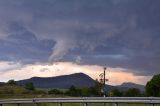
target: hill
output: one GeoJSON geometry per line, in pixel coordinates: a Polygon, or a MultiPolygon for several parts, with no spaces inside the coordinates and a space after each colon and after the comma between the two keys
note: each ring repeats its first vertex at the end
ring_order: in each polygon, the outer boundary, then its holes
{"type": "Polygon", "coordinates": [[[0,86],[4,86],[6,84],[4,82],[0,82],[0,86]]]}
{"type": "MultiPolygon", "coordinates": [[[[89,87],[94,86],[95,82],[96,81],[92,79],[92,78],[87,75],[83,73],[75,73],[75,74],[59,76],[55,77],[31,77],[33,78],[18,81],[16,82],[20,85],[23,85],[28,82],[33,82],[33,84],[34,84],[36,88],[55,88],[66,89],[73,85],[77,87],[89,87]]],[[[108,85],[106,83],[106,90],[109,91],[109,90],[117,88],[118,89],[122,91],[125,91],[129,89],[130,88],[137,88],[141,90],[142,91],[144,91],[144,86],[142,85],[137,84],[129,82],[116,86],[108,85]]]]}
{"type": "Polygon", "coordinates": [[[144,85],[137,84],[129,82],[125,82],[127,83],[123,83],[120,85],[116,87],[120,88],[118,87],[126,89],[125,88],[127,89],[130,88],[137,88],[142,91],[144,91],[145,87],[144,85]]]}
{"type": "MultiPolygon", "coordinates": [[[[18,85],[25,85],[25,83],[29,82],[33,82],[34,86],[37,88],[55,88],[66,89],[73,85],[77,87],[89,87],[94,86],[95,82],[96,81],[92,79],[92,78],[87,75],[83,73],[75,73],[75,74],[59,76],[55,77],[33,77],[29,79],[26,79],[18,81],[17,82],[18,85]]],[[[120,85],[116,86],[108,85],[106,83],[106,90],[108,91],[112,89],[118,89],[122,91],[125,91],[129,89],[130,88],[137,88],[141,90],[142,91],[144,91],[145,87],[144,85],[137,84],[129,82],[125,82],[127,83],[124,83],[120,85]]],[[[7,85],[3,82],[0,82],[0,86],[2,86],[7,85]]]]}
{"type": "Polygon", "coordinates": [[[77,87],[89,87],[94,86],[95,82],[92,78],[85,74],[81,73],[74,73],[76,74],[66,75],[54,77],[44,77],[46,78],[39,77],[35,77],[28,79],[18,81],[16,82],[20,85],[23,85],[28,82],[32,82],[35,86],[35,87],[40,88],[57,88],[66,89],[73,85],[77,87]]]}

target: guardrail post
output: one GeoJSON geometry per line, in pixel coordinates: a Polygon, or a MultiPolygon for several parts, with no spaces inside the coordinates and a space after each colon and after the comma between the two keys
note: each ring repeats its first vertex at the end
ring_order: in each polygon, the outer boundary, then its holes
{"type": "Polygon", "coordinates": [[[18,106],[20,106],[19,102],[17,105],[18,106]]]}
{"type": "Polygon", "coordinates": [[[152,104],[151,102],[150,106],[154,106],[153,102],[152,104]]]}
{"type": "Polygon", "coordinates": [[[115,103],[115,106],[118,106],[118,103],[115,103]]]}
{"type": "Polygon", "coordinates": [[[34,106],[37,106],[37,103],[35,103],[34,106]]]}
{"type": "Polygon", "coordinates": [[[2,104],[0,104],[0,106],[2,106],[2,104]]]}
{"type": "Polygon", "coordinates": [[[84,103],[84,106],[88,106],[88,104],[86,103],[84,103]]]}
{"type": "Polygon", "coordinates": [[[62,103],[59,103],[58,106],[62,106],[62,103]]]}

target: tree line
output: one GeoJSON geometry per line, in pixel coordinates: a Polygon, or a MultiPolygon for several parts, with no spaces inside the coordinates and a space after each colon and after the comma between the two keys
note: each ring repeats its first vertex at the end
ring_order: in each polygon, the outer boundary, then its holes
{"type": "MultiPolygon", "coordinates": [[[[96,85],[96,86],[91,87],[87,88],[77,88],[79,87],[72,86],[66,91],[62,91],[58,89],[53,89],[48,92],[49,95],[64,95],[78,97],[102,97],[103,95],[102,90],[101,92],[101,87],[96,85]]],[[[113,89],[107,92],[106,93],[105,95],[109,97],[122,97],[126,96],[127,97],[131,97],[144,96],[144,92],[143,94],[139,89],[135,88],[130,88],[126,91],[121,91],[118,89],[113,89]]]]}
{"type": "MultiPolygon", "coordinates": [[[[148,81],[145,87],[145,91],[140,91],[139,89],[135,88],[129,88],[128,90],[124,91],[117,89],[116,88],[106,92],[105,91],[106,95],[107,96],[124,97],[138,97],[147,96],[160,97],[160,74],[156,75],[155,75],[150,79],[152,80],[148,81]]],[[[103,96],[103,93],[101,91],[103,87],[103,85],[100,81],[96,81],[95,86],[87,88],[78,88],[74,86],[72,86],[65,92],[63,92],[57,89],[53,89],[49,91],[49,94],[63,94],[71,96],[103,96]]]]}

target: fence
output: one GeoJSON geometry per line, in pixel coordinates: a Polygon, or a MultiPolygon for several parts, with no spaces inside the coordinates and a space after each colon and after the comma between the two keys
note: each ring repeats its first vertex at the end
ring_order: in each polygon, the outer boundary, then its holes
{"type": "Polygon", "coordinates": [[[141,104],[150,104],[150,106],[154,106],[155,104],[159,104],[160,106],[160,98],[158,97],[84,97],[80,98],[42,98],[26,99],[12,99],[0,100],[0,106],[3,106],[5,104],[17,104],[17,106],[19,106],[21,104],[35,104],[33,105],[37,106],[37,104],[46,103],[57,103],[60,105],[58,106],[63,106],[64,103],[82,103],[86,106],[89,104],[87,103],[114,103],[115,106],[117,106],[121,103],[125,103],[134,104],[132,103],[141,104]]]}

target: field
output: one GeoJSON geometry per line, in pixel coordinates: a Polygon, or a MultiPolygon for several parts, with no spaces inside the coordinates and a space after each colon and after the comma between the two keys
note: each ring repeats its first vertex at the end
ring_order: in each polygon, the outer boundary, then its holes
{"type": "MultiPolygon", "coordinates": [[[[18,99],[23,98],[53,98],[62,97],[66,97],[68,96],[60,95],[58,96],[54,95],[38,94],[33,94],[36,92],[29,92],[25,89],[23,87],[15,86],[2,86],[4,87],[0,87],[0,93],[1,91],[0,98],[1,99],[16,99],[20,98],[18,99]],[[3,94],[4,92],[7,93],[9,94],[3,94]]],[[[115,104],[113,103],[88,103],[88,105],[87,106],[115,106],[115,104]]],[[[152,106],[149,104],[126,104],[122,103],[124,104],[120,103],[122,104],[118,104],[118,106],[152,106]]],[[[86,106],[83,103],[63,103],[62,106],[86,106]]],[[[57,103],[40,103],[42,104],[38,104],[35,106],[59,106],[59,104],[57,103]]],[[[21,104],[18,106],[34,106],[36,105],[34,104],[21,104]]],[[[17,106],[17,104],[3,104],[3,106],[17,106]]],[[[160,106],[160,104],[156,104],[158,105],[153,105],[156,106],[160,106]]]]}

